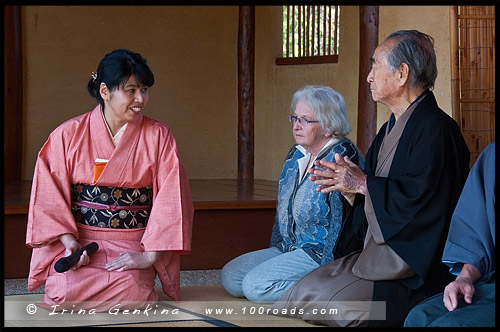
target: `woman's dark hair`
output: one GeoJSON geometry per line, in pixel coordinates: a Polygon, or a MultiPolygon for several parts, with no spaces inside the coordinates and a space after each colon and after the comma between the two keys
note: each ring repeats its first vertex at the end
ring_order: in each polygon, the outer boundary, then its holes
{"type": "Polygon", "coordinates": [[[92,77],[88,83],[87,88],[91,96],[97,100],[104,110],[104,102],[99,92],[101,83],[104,82],[109,90],[112,91],[124,86],[131,76],[135,76],[138,83],[144,86],[151,87],[154,83],[154,75],[147,64],[145,59],[139,54],[126,49],[117,49],[107,54],[100,62],[96,72],[92,74],[92,77]]]}

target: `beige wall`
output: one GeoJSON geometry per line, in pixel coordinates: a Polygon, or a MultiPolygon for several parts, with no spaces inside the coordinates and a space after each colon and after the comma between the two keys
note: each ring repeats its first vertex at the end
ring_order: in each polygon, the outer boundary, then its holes
{"type": "Polygon", "coordinates": [[[258,19],[256,33],[256,73],[256,92],[255,119],[256,124],[255,157],[255,178],[278,179],[286,155],[294,143],[291,124],[286,119],[290,111],[290,105],[294,92],[306,84],[328,85],[342,94],[345,99],[349,122],[353,130],[348,137],[356,142],[356,134],[358,81],[359,28],[358,7],[353,6],[341,7],[340,16],[340,54],[338,63],[309,65],[283,66],[275,66],[275,58],[281,55],[282,50],[281,43],[281,7],[259,7],[256,16],[264,19],[258,19]]]}
{"type": "MultiPolygon", "coordinates": [[[[278,179],[286,154],[294,143],[290,125],[286,118],[289,113],[289,106],[294,92],[305,84],[313,84],[328,85],[342,94],[345,98],[348,117],[353,132],[347,136],[356,143],[357,133],[359,54],[359,6],[341,6],[340,45],[339,63],[334,64],[326,64],[291,66],[275,66],[275,57],[280,56],[281,48],[280,40],[281,34],[281,12],[279,7],[257,7],[256,50],[256,85],[255,120],[256,124],[255,155],[255,178],[278,179]]],[[[435,47],[437,56],[438,76],[435,87],[436,98],[441,108],[451,116],[450,56],[449,29],[449,6],[379,6],[379,42],[383,41],[389,33],[402,29],[416,29],[429,34],[435,38],[435,47]]],[[[389,119],[390,111],[385,105],[377,104],[377,130],[389,119]]]]}
{"type": "MultiPolygon", "coordinates": [[[[96,102],[86,92],[86,85],[92,72],[106,53],[116,48],[127,48],[139,52],[146,58],[154,73],[156,82],[150,92],[150,102],[144,114],[164,122],[171,127],[177,140],[181,157],[191,178],[235,178],[237,174],[237,56],[238,6],[154,6],[134,7],[112,6],[25,6],[23,10],[24,91],[23,179],[31,179],[37,153],[51,131],[63,121],[92,109],[96,102]]],[[[292,94],[305,84],[320,84],[329,85],[344,95],[353,132],[348,136],[355,142],[356,136],[359,44],[359,15],[357,6],[341,6],[341,27],[339,64],[288,66],[275,66],[275,58],[281,53],[281,6],[256,6],[255,84],[255,178],[274,180],[278,178],[285,155],[294,143],[287,117],[292,94]]],[[[435,91],[438,102],[444,110],[451,114],[450,89],[448,7],[432,6],[380,6],[380,40],[393,31],[400,29],[418,29],[435,36],[439,73],[435,91]]],[[[378,127],[387,120],[389,110],[379,106],[378,127]]]]}
{"type": "Polygon", "coordinates": [[[92,109],[96,103],[88,94],[86,86],[92,72],[107,52],[117,48],[127,48],[139,52],[146,58],[155,75],[155,83],[150,92],[150,101],[143,114],[162,121],[171,127],[178,143],[180,154],[190,178],[233,178],[237,176],[237,58],[238,6],[214,7],[187,6],[145,7],[99,6],[29,6],[23,8],[24,78],[24,116],[25,130],[23,177],[31,180],[37,153],[51,131],[63,121],[92,109]]]}
{"type": "MultiPolygon", "coordinates": [[[[382,42],[386,36],[395,31],[402,30],[415,29],[430,35],[434,38],[434,43],[437,59],[438,75],[435,83],[434,92],[438,105],[448,114],[452,117],[451,98],[451,80],[450,53],[449,6],[380,6],[379,11],[379,42],[382,42]]],[[[377,114],[377,129],[389,118],[390,110],[385,106],[379,104],[377,114]]]]}

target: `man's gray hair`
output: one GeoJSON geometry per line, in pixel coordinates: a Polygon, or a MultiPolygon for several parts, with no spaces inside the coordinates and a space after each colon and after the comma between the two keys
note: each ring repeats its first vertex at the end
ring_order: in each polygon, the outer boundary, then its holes
{"type": "Polygon", "coordinates": [[[436,55],[434,49],[434,38],[416,30],[401,30],[393,33],[386,37],[385,41],[394,40],[395,44],[387,53],[387,60],[392,74],[399,68],[402,63],[406,63],[409,67],[410,75],[409,81],[410,87],[420,87],[426,89],[433,89],[437,74],[436,55]]]}
{"type": "Polygon", "coordinates": [[[347,120],[345,102],[343,96],[332,88],[327,86],[308,85],[295,92],[291,105],[291,113],[294,114],[296,106],[299,101],[303,101],[310,106],[320,122],[322,128],[325,132],[328,131],[338,138],[343,138],[351,132],[351,128],[347,120]]]}

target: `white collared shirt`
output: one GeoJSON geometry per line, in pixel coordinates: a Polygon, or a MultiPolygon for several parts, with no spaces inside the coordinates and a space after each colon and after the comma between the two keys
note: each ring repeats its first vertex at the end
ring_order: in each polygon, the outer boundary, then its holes
{"type": "Polygon", "coordinates": [[[299,173],[301,175],[299,179],[299,182],[303,180],[304,179],[306,174],[306,170],[310,168],[314,165],[314,161],[321,155],[323,151],[329,148],[334,144],[341,140],[332,136],[329,141],[327,141],[320,151],[310,163],[308,165],[308,162],[311,156],[311,153],[306,150],[303,146],[299,145],[297,147],[298,150],[304,154],[304,157],[298,159],[299,173]]]}

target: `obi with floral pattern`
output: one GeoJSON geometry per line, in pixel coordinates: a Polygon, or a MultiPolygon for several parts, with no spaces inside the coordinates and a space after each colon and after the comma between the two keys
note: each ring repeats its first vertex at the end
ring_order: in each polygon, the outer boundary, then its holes
{"type": "Polygon", "coordinates": [[[140,188],[127,188],[100,186],[81,184],[73,184],[71,190],[72,208],[72,212],[76,222],[92,226],[107,228],[119,228],[123,229],[140,228],[145,227],[149,218],[152,201],[152,186],[140,188]]]}

